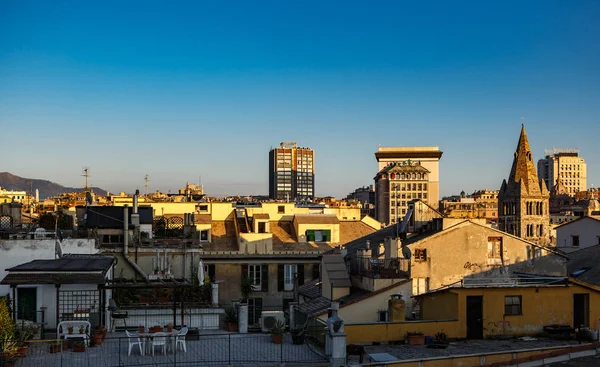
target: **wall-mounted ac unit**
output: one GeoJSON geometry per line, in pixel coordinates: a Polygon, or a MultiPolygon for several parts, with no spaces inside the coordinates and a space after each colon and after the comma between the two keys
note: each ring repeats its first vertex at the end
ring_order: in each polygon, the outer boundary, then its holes
{"type": "Polygon", "coordinates": [[[285,317],[283,311],[262,311],[261,316],[261,327],[263,332],[269,332],[275,325],[279,320],[281,323],[285,323],[285,317]]]}

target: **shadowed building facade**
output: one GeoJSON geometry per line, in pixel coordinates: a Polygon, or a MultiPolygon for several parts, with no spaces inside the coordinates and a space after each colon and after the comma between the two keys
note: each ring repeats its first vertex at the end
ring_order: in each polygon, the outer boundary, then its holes
{"type": "Polygon", "coordinates": [[[523,125],[508,180],[503,181],[498,197],[499,208],[499,229],[503,231],[525,239],[536,244],[549,245],[549,192],[545,181],[538,179],[530,147],[524,126],[523,125]]]}

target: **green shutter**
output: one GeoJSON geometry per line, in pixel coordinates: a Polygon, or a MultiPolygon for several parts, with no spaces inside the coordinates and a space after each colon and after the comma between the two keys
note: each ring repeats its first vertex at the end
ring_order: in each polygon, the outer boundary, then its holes
{"type": "Polygon", "coordinates": [[[307,230],[306,233],[307,241],[310,242],[314,242],[315,240],[315,231],[313,230],[307,230]]]}

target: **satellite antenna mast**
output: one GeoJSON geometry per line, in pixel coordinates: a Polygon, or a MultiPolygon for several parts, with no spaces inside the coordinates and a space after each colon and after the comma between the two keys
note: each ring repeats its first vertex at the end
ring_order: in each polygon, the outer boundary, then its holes
{"type": "Polygon", "coordinates": [[[149,175],[147,173],[145,176],[145,196],[149,195],[148,194],[148,185],[149,177],[148,179],[149,175]]]}
{"type": "Polygon", "coordinates": [[[84,167],[83,170],[83,174],[81,176],[85,177],[85,186],[84,188],[86,192],[88,189],[88,185],[89,171],[89,167],[84,167]]]}

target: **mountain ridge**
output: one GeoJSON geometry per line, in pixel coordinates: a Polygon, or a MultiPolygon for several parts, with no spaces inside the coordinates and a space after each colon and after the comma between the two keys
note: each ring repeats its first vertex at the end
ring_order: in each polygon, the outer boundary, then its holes
{"type": "MultiPolygon", "coordinates": [[[[39,189],[39,200],[70,192],[80,192],[84,190],[83,188],[78,188],[63,186],[57,183],[48,180],[31,178],[24,178],[13,174],[9,172],[0,172],[0,187],[1,187],[7,190],[14,190],[25,191],[35,196],[35,190],[39,189]]],[[[106,195],[107,191],[97,187],[92,187],[92,190],[99,195],[106,195]]]]}

